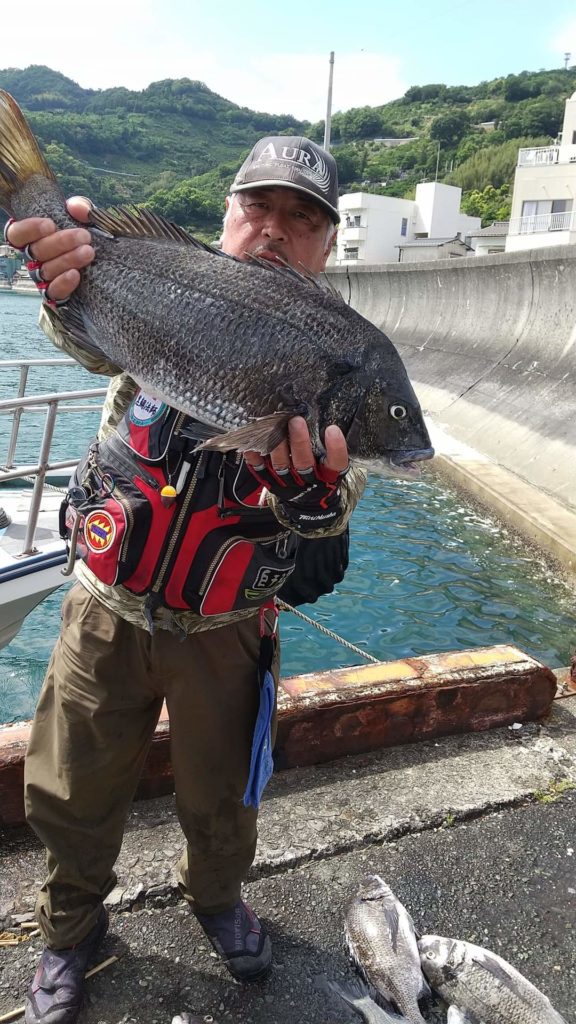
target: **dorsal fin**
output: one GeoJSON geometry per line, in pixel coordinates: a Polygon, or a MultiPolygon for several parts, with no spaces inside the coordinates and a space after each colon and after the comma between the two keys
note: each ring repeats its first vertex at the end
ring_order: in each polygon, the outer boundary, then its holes
{"type": "Polygon", "coordinates": [[[279,256],[276,257],[280,261],[281,265],[270,260],[248,252],[244,252],[245,263],[256,265],[264,268],[270,272],[291,277],[301,283],[311,284],[319,290],[323,290],[316,276],[310,271],[301,265],[297,270],[279,256]]]}
{"type": "Polygon", "coordinates": [[[105,210],[94,208],[91,212],[91,223],[96,227],[114,237],[132,237],[149,238],[161,240],[169,239],[180,243],[194,246],[215,254],[219,254],[217,250],[195,238],[182,228],[176,225],[150,210],[132,206],[114,206],[105,210]]]}

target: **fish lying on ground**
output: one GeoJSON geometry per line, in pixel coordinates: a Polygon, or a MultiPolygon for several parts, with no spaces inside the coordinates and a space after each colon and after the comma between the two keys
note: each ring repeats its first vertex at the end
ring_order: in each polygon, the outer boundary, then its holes
{"type": "Polygon", "coordinates": [[[345,935],[351,956],[367,980],[382,997],[395,1005],[411,1024],[423,1024],[424,1020],[419,1009],[418,1000],[429,994],[429,989],[421,968],[414,924],[405,907],[400,903],[386,883],[379,876],[373,875],[365,880],[345,916],[345,935]]]}
{"type": "MultiPolygon", "coordinates": [[[[316,453],[322,455],[324,427],[335,422],[347,436],[350,454],[386,460],[393,470],[412,472],[418,462],[434,455],[420,408],[399,354],[385,335],[346,304],[342,298],[322,288],[308,276],[252,257],[245,261],[226,256],[192,238],[186,232],[146,210],[119,207],[106,211],[93,210],[91,228],[96,260],[81,273],[81,282],[69,303],[58,311],[62,324],[80,346],[102,353],[150,393],[221,433],[205,445],[221,449],[256,450],[266,454],[287,436],[288,419],[297,414],[306,416],[316,453]]],[[[13,218],[50,217],[60,229],[79,226],[67,214],[64,197],[15,100],[0,90],[0,206],[13,218]]]]}
{"type": "Polygon", "coordinates": [[[418,942],[422,966],[430,984],[450,1006],[449,1024],[566,1024],[565,1020],[552,1006],[548,998],[502,958],[486,949],[465,941],[432,935],[423,935],[418,942]]]}
{"type": "Polygon", "coordinates": [[[192,1015],[184,1011],[183,1013],[173,1017],[171,1024],[203,1024],[209,1018],[192,1015]]]}
{"type": "Polygon", "coordinates": [[[381,1007],[372,997],[369,987],[360,982],[356,982],[343,985],[331,980],[326,983],[326,988],[337,995],[349,1006],[368,1024],[401,1024],[407,1019],[381,1007]]]}

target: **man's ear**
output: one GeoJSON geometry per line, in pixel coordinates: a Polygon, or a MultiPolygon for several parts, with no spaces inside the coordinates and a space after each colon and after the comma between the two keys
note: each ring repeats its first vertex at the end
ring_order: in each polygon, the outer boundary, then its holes
{"type": "Polygon", "coordinates": [[[225,199],[225,209],[227,213],[230,207],[231,201],[231,200],[229,196],[226,196],[225,199]]]}
{"type": "Polygon", "coordinates": [[[327,243],[324,253],[324,258],[327,259],[332,249],[337,236],[338,228],[335,226],[334,230],[330,236],[327,243]]]}

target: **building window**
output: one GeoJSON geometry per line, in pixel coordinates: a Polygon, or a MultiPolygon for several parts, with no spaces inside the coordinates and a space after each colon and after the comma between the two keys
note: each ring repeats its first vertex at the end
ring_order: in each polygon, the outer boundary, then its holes
{"type": "Polygon", "coordinates": [[[573,199],[559,199],[557,200],[536,200],[524,201],[522,205],[522,213],[520,225],[520,233],[527,233],[569,230],[572,218],[573,199]]]}
{"type": "Polygon", "coordinates": [[[564,199],[560,200],[552,200],[552,214],[558,213],[562,213],[571,212],[573,207],[573,203],[572,199],[564,199]]]}
{"type": "Polygon", "coordinates": [[[357,260],[358,258],[359,251],[358,247],[354,247],[350,248],[344,248],[344,258],[351,260],[357,260]]]}
{"type": "Polygon", "coordinates": [[[401,225],[401,236],[406,238],[407,234],[408,220],[407,218],[402,218],[401,225]]]}

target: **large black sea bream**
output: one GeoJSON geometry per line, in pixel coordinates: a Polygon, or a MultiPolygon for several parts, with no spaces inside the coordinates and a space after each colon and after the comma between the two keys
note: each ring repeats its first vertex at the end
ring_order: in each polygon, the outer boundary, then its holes
{"type": "MultiPolygon", "coordinates": [[[[256,450],[266,455],[287,436],[287,424],[294,414],[306,416],[316,454],[322,455],[324,428],[334,422],[346,433],[350,454],[377,460],[406,471],[433,454],[423,415],[401,359],[389,338],[332,292],[294,270],[227,257],[149,211],[132,208],[113,208],[107,211],[94,210],[90,227],[96,259],[81,275],[81,281],[70,302],[58,311],[64,328],[82,347],[102,352],[150,393],[214,429],[214,437],[205,444],[221,450],[256,450]]],[[[13,218],[51,217],[59,228],[76,226],[66,211],[64,196],[15,100],[0,91],[0,206],[13,218]]]]}

